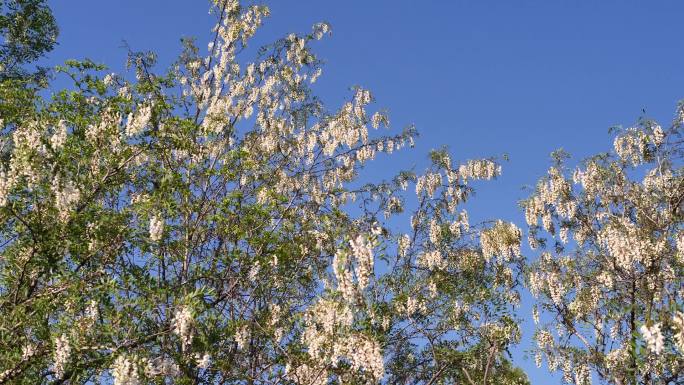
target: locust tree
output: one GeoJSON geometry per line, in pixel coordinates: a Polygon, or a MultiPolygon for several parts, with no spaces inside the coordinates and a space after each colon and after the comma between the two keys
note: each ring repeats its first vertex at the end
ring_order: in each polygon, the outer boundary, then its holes
{"type": "Polygon", "coordinates": [[[90,61],[70,61],[55,70],[72,81],[70,89],[52,89],[49,99],[34,94],[24,113],[3,119],[0,166],[0,383],[229,384],[435,384],[440,383],[527,384],[525,375],[507,361],[509,347],[521,338],[515,313],[522,274],[521,232],[515,225],[501,221],[471,225],[463,205],[473,191],[473,181],[494,178],[502,171],[494,158],[454,162],[443,149],[430,153],[431,165],[422,173],[399,171],[380,180],[371,180],[360,172],[369,161],[412,146],[416,130],[382,133],[390,124],[386,114],[375,109],[370,91],[357,87],[338,109],[327,109],[314,94],[311,86],[322,73],[321,62],[311,50],[312,43],[330,33],[327,23],[315,24],[311,33],[289,35],[261,48],[255,58],[244,57],[245,49],[269,12],[267,7],[220,0],[210,6],[217,20],[209,46],[197,46],[192,39],[183,40],[183,53],[168,71],[156,71],[154,54],[130,52],[129,73],[115,74],[90,61]]]}
{"type": "Polygon", "coordinates": [[[529,230],[530,247],[547,246],[529,272],[529,287],[538,300],[533,314],[538,326],[536,333],[538,365],[545,359],[551,371],[561,370],[566,383],[589,384],[593,372],[603,383],[622,384],[675,384],[684,382],[684,304],[682,293],[684,286],[684,170],[683,158],[684,104],[678,104],[673,123],[662,126],[655,121],[643,118],[633,127],[617,130],[612,151],[591,157],[573,170],[566,165],[567,154],[556,152],[556,162],[538,183],[532,196],[523,202],[529,230]]]}

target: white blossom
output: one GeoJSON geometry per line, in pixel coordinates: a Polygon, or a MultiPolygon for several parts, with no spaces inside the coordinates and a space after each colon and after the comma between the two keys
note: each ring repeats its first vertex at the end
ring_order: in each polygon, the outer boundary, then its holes
{"type": "Polygon", "coordinates": [[[65,120],[60,120],[56,128],[54,133],[50,139],[50,143],[53,149],[57,150],[63,147],[66,142],[67,138],[67,128],[65,120]]]}
{"type": "Polygon", "coordinates": [[[171,359],[167,357],[155,357],[157,358],[145,360],[147,363],[145,367],[145,375],[149,377],[163,376],[167,376],[174,377],[180,375],[180,369],[176,363],[171,359]]]}
{"type": "Polygon", "coordinates": [[[164,221],[161,217],[157,216],[153,216],[150,220],[149,227],[149,234],[150,240],[154,241],[158,241],[162,239],[164,228],[164,221]]]}
{"type": "Polygon", "coordinates": [[[55,177],[52,184],[52,188],[55,195],[55,205],[58,211],[60,219],[63,221],[69,217],[71,211],[80,198],[80,190],[70,181],[64,182],[63,183],[59,177],[55,177]]]}
{"type": "Polygon", "coordinates": [[[65,333],[55,339],[55,346],[53,358],[54,364],[54,370],[56,378],[60,379],[64,376],[65,372],[66,366],[71,357],[72,349],[68,338],[65,333]]]}
{"type": "Polygon", "coordinates": [[[674,327],[674,336],[676,345],[680,352],[680,353],[684,354],[684,312],[677,311],[674,315],[672,320],[674,327]]]}
{"type": "Polygon", "coordinates": [[[361,291],[368,286],[369,280],[373,273],[374,263],[374,258],[372,245],[366,236],[358,235],[356,238],[350,241],[350,245],[353,253],[357,260],[356,267],[356,274],[361,291]]]}
{"type": "Polygon", "coordinates": [[[245,350],[249,345],[251,334],[248,325],[243,325],[237,329],[235,336],[235,340],[239,350],[245,350]]]}
{"type": "Polygon", "coordinates": [[[211,363],[211,355],[207,353],[203,354],[202,354],[197,353],[195,357],[196,357],[197,367],[201,369],[208,369],[211,363]]]}
{"type": "Polygon", "coordinates": [[[187,349],[192,341],[193,335],[193,330],[194,320],[190,308],[186,306],[181,306],[176,312],[173,319],[173,331],[176,335],[180,337],[182,349],[185,350],[187,349]]]}
{"type": "Polygon", "coordinates": [[[654,324],[650,327],[645,324],[639,328],[639,330],[647,344],[648,349],[655,354],[660,354],[664,347],[664,338],[661,332],[660,325],[658,324],[654,324]]]}
{"type": "Polygon", "coordinates": [[[152,116],[152,109],[150,105],[143,105],[134,113],[130,113],[128,117],[126,126],[125,131],[126,136],[131,137],[141,134],[149,122],[152,116]]]}
{"type": "Polygon", "coordinates": [[[119,355],[116,359],[113,364],[112,371],[112,376],[114,379],[114,385],[136,385],[140,384],[139,375],[138,377],[137,369],[134,363],[123,355],[119,355]]]}

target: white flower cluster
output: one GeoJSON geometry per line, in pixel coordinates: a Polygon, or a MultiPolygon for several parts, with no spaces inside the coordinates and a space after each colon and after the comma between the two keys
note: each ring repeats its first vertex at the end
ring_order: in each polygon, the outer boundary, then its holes
{"type": "MultiPolygon", "coordinates": [[[[385,114],[380,112],[375,112],[371,118],[371,124],[374,129],[378,129],[381,125],[388,127],[390,123],[389,121],[389,117],[385,114]]],[[[395,142],[391,141],[387,144],[391,147],[392,147],[389,151],[390,154],[393,151],[394,143],[395,142]]]]}
{"type": "Polygon", "coordinates": [[[54,362],[54,370],[56,378],[60,379],[64,376],[67,363],[70,359],[72,350],[68,337],[64,334],[56,338],[53,358],[54,362]]]}
{"type": "Polygon", "coordinates": [[[60,177],[56,177],[53,181],[52,188],[55,195],[55,205],[59,214],[60,220],[65,221],[69,216],[71,211],[80,198],[80,192],[70,180],[62,184],[60,177]]]}
{"type": "Polygon", "coordinates": [[[437,189],[442,183],[442,177],[440,173],[434,173],[430,172],[425,175],[419,177],[416,184],[416,195],[421,196],[425,191],[428,197],[433,197],[437,189]]]}
{"type": "Polygon", "coordinates": [[[365,236],[360,234],[354,239],[350,241],[352,252],[356,258],[356,270],[355,270],[360,290],[364,289],[368,286],[370,278],[373,274],[374,268],[374,263],[373,246],[369,239],[365,236]]]}
{"type": "Polygon", "coordinates": [[[659,124],[655,124],[657,125],[653,128],[653,133],[652,140],[654,145],[657,146],[661,146],[665,140],[666,136],[666,134],[662,128],[659,124]]]}
{"type": "Polygon", "coordinates": [[[592,385],[591,373],[588,365],[584,364],[585,363],[581,363],[576,365],[574,369],[574,378],[575,384],[580,385],[592,385]]]}
{"type": "Polygon", "coordinates": [[[459,213],[458,219],[458,223],[463,229],[466,232],[470,230],[469,216],[468,212],[464,209],[459,213]]]}
{"type": "Polygon", "coordinates": [[[183,351],[187,349],[192,341],[193,335],[193,330],[194,320],[190,308],[186,306],[181,306],[177,311],[173,319],[173,332],[180,337],[183,351]]]}
{"type": "Polygon", "coordinates": [[[559,306],[563,303],[564,297],[568,290],[567,285],[558,271],[553,258],[549,252],[543,252],[539,259],[540,263],[540,267],[532,271],[529,276],[529,285],[531,294],[535,297],[539,297],[543,293],[548,294],[551,300],[555,305],[559,306]]]}
{"type": "Polygon", "coordinates": [[[399,197],[393,196],[388,200],[384,213],[385,218],[389,218],[393,213],[399,213],[403,211],[403,203],[402,201],[399,197]]]}
{"type": "Polygon", "coordinates": [[[248,325],[243,325],[237,329],[234,337],[239,350],[245,350],[249,345],[250,338],[251,334],[248,325]]]}
{"type": "MultiPolygon", "coordinates": [[[[353,313],[349,306],[332,300],[320,299],[309,311],[305,319],[305,327],[302,339],[308,348],[308,355],[323,366],[328,365],[336,366],[343,359],[349,362],[353,371],[367,373],[377,380],[384,376],[384,363],[380,346],[377,342],[358,332],[352,331],[353,313]]],[[[306,373],[299,373],[300,377],[306,373]]]]}
{"type": "Polygon", "coordinates": [[[321,299],[309,310],[305,319],[305,329],[302,338],[309,349],[309,355],[315,358],[322,359],[325,357],[330,343],[329,338],[334,335],[338,329],[342,330],[350,327],[353,321],[353,315],[351,309],[347,306],[331,300],[321,299]]]}
{"type": "MultiPolygon", "coordinates": [[[[484,322],[479,325],[478,332],[479,334],[486,337],[488,341],[495,341],[503,345],[513,342],[514,343],[519,342],[521,335],[520,329],[518,325],[508,323],[490,322],[484,322]]],[[[551,339],[551,345],[553,342],[551,339]]]]}
{"type": "Polygon", "coordinates": [[[490,260],[493,256],[498,256],[500,262],[506,261],[510,261],[521,255],[521,243],[522,233],[520,229],[512,223],[507,223],[499,219],[492,228],[482,231],[480,237],[482,252],[486,260],[490,260]]]}
{"type": "Polygon", "coordinates": [[[332,267],[337,283],[337,289],[341,292],[344,299],[349,302],[353,302],[356,297],[357,289],[354,283],[353,274],[349,267],[349,262],[347,254],[342,250],[338,250],[338,252],[334,255],[332,267]]]}
{"type": "Polygon", "coordinates": [[[573,182],[582,186],[588,194],[600,194],[605,188],[605,176],[604,178],[605,171],[594,161],[590,161],[583,170],[578,168],[573,172],[573,182]]]}
{"type": "MultiPolygon", "coordinates": [[[[303,64],[308,56],[308,51],[305,46],[306,40],[292,33],[293,34],[288,35],[287,40],[289,44],[287,52],[287,60],[294,62],[298,64],[303,64]]],[[[321,38],[323,35],[321,33],[321,38]]]]}
{"type": "Polygon", "coordinates": [[[406,298],[404,302],[398,304],[397,308],[398,308],[400,313],[407,317],[410,317],[417,313],[423,313],[427,312],[427,308],[426,301],[413,295],[411,295],[406,298]]]}
{"type": "Polygon", "coordinates": [[[107,87],[111,87],[114,83],[116,79],[116,74],[114,73],[109,73],[104,76],[102,80],[105,86],[107,87]]]}
{"type": "Polygon", "coordinates": [[[114,379],[114,385],[139,385],[140,381],[135,363],[130,360],[123,355],[119,355],[116,359],[113,364],[112,371],[112,376],[114,379]]]}
{"type": "Polygon", "coordinates": [[[635,131],[636,136],[629,133],[625,135],[616,136],[614,140],[614,149],[616,153],[622,160],[631,162],[632,164],[637,165],[641,162],[646,144],[645,137],[641,131],[635,131]]]}
{"type": "Polygon", "coordinates": [[[541,363],[542,357],[541,352],[546,351],[554,346],[554,341],[553,337],[551,333],[545,330],[540,330],[536,333],[535,338],[538,349],[535,356],[535,363],[537,367],[541,367],[541,363]]]}
{"type": "Polygon", "coordinates": [[[663,142],[665,138],[665,134],[661,127],[658,125],[652,130],[652,134],[649,134],[643,130],[638,128],[629,128],[624,134],[616,136],[614,143],[614,149],[616,153],[622,160],[635,166],[639,165],[643,162],[649,143],[651,143],[656,146],[660,146],[663,142]]]}
{"type": "Polygon", "coordinates": [[[662,334],[660,324],[654,324],[650,327],[645,324],[639,328],[639,330],[646,343],[649,350],[650,351],[655,354],[659,354],[663,351],[664,347],[664,338],[662,334]]]}
{"type": "Polygon", "coordinates": [[[149,229],[149,236],[152,241],[156,242],[162,239],[164,228],[164,221],[161,217],[157,216],[153,216],[150,220],[149,229]]]}
{"type": "Polygon", "coordinates": [[[442,254],[439,250],[433,250],[431,251],[423,252],[416,258],[416,263],[419,267],[431,270],[439,270],[447,268],[447,262],[444,258],[442,254]]]}
{"type": "Polygon", "coordinates": [[[54,133],[50,139],[50,144],[54,150],[58,150],[63,147],[66,142],[67,138],[67,128],[65,120],[60,120],[56,128],[54,133]]]}
{"type": "Polygon", "coordinates": [[[128,116],[126,125],[125,130],[125,135],[128,137],[132,137],[138,135],[142,133],[149,122],[152,116],[152,107],[147,104],[139,108],[139,109],[135,114],[131,112],[128,116]]]}
{"type": "Polygon", "coordinates": [[[21,126],[16,128],[12,135],[12,138],[17,150],[17,155],[21,155],[32,152],[42,154],[46,152],[41,140],[41,133],[38,128],[38,122],[35,121],[25,126],[21,126]]]}
{"type": "Polygon", "coordinates": [[[677,348],[679,349],[680,353],[684,354],[684,312],[676,311],[672,321],[674,328],[674,337],[677,348]]]}
{"type": "Polygon", "coordinates": [[[0,207],[5,206],[7,203],[8,196],[11,189],[16,181],[16,178],[11,178],[5,170],[0,170],[0,207]]]}
{"type": "Polygon", "coordinates": [[[198,354],[195,355],[195,356],[197,367],[201,369],[208,369],[211,364],[211,355],[207,353],[203,354],[198,354]]]}
{"type": "Polygon", "coordinates": [[[410,246],[411,240],[409,235],[405,234],[404,234],[399,237],[397,242],[398,248],[398,252],[399,256],[405,256],[410,246]]]}
{"type": "Polygon", "coordinates": [[[434,218],[430,220],[429,225],[429,236],[430,242],[434,245],[438,245],[440,239],[441,233],[441,228],[436,219],[435,220],[434,218]]]}
{"type": "Polygon", "coordinates": [[[322,22],[314,24],[313,29],[313,34],[316,39],[319,40],[326,34],[330,34],[330,29],[331,29],[329,24],[324,22],[322,22]]]}
{"type": "Polygon", "coordinates": [[[164,357],[157,357],[153,359],[147,359],[145,367],[145,375],[149,377],[166,376],[174,377],[180,375],[180,369],[176,363],[170,358],[164,357]]]}
{"type": "Polygon", "coordinates": [[[376,381],[384,377],[384,364],[382,352],[378,342],[367,338],[354,335],[354,338],[350,338],[348,346],[346,343],[346,353],[352,364],[352,369],[359,371],[364,371],[370,374],[376,381]]]}
{"type": "Polygon", "coordinates": [[[22,361],[26,361],[33,357],[36,353],[36,350],[35,345],[31,344],[27,344],[29,345],[22,346],[22,355],[21,357],[22,361]]]}
{"type": "Polygon", "coordinates": [[[610,255],[614,257],[619,267],[630,272],[636,264],[646,264],[652,256],[661,255],[667,248],[667,243],[665,239],[656,240],[652,240],[647,234],[643,234],[636,225],[629,218],[623,217],[616,223],[610,223],[603,228],[599,235],[599,240],[606,245],[610,255]]]}
{"type": "MultiPolygon", "coordinates": [[[[554,167],[549,169],[547,179],[540,182],[537,186],[537,194],[524,203],[526,223],[530,226],[536,226],[541,216],[543,229],[554,235],[556,229],[553,222],[552,209],[561,218],[570,219],[574,217],[577,211],[577,203],[571,196],[572,187],[569,181],[565,179],[558,168],[554,167]]],[[[562,226],[560,236],[562,243],[567,243],[568,229],[562,226]]],[[[536,248],[536,239],[530,238],[530,245],[533,249],[536,248]]]]}
{"type": "Polygon", "coordinates": [[[459,166],[458,172],[464,183],[467,183],[468,179],[480,179],[489,180],[501,175],[501,166],[490,160],[486,159],[479,159],[477,160],[471,160],[464,164],[459,166]]]}
{"type": "Polygon", "coordinates": [[[94,323],[98,320],[99,316],[99,311],[98,302],[95,300],[91,300],[88,306],[85,311],[85,318],[87,319],[88,323],[92,325],[94,323]]]}
{"type": "Polygon", "coordinates": [[[86,139],[92,144],[98,146],[106,146],[114,153],[118,153],[121,149],[121,139],[119,131],[123,119],[121,114],[118,110],[108,107],[101,113],[100,120],[95,124],[89,125],[86,129],[86,139]]]}
{"type": "Polygon", "coordinates": [[[619,369],[629,358],[629,350],[623,347],[610,351],[606,356],[606,365],[609,369],[614,370],[619,369]]]}

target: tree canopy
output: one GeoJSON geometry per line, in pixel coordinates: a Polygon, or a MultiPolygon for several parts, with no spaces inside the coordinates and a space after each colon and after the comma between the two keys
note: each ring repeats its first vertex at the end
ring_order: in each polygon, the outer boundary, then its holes
{"type": "Polygon", "coordinates": [[[522,255],[523,231],[515,224],[498,219],[472,224],[464,205],[478,188],[490,188],[503,170],[497,157],[454,160],[446,148],[430,151],[426,170],[397,170],[376,181],[363,175],[363,167],[377,157],[411,150],[418,132],[412,127],[396,132],[368,89],[354,88],[340,107],[326,107],[311,88],[324,70],[310,44],[332,33],[328,23],[316,23],[308,34],[290,34],[260,48],[252,58],[245,50],[269,13],[267,6],[230,0],[213,0],[210,10],[217,20],[207,47],[182,39],[183,52],[168,70],[157,70],[155,53],[129,52],[127,73],[110,73],[103,64],[75,59],[53,69],[54,75],[70,79],[70,86],[58,90],[47,81],[28,84],[33,77],[25,67],[54,46],[58,27],[44,1],[3,1],[0,27],[3,31],[0,124],[0,384],[467,384],[530,384],[525,373],[512,362],[509,349],[521,341],[520,295],[527,289],[535,296],[535,356],[540,366],[545,359],[551,371],[561,370],[564,383],[589,384],[595,374],[601,382],[619,384],[677,384],[684,380],[684,304],[681,297],[684,260],[682,137],[684,109],[680,104],[674,122],[665,129],[649,119],[617,133],[614,150],[589,159],[572,172],[562,152],[522,206],[528,222],[527,240],[533,249],[541,248],[538,258],[522,255]]]}
{"type": "Polygon", "coordinates": [[[33,62],[54,48],[58,34],[58,27],[49,7],[45,4],[45,0],[1,0],[0,5],[0,52],[0,82],[10,79],[20,79],[30,76],[37,77],[44,75],[45,69],[39,69],[38,73],[30,74],[24,66],[33,62]]]}

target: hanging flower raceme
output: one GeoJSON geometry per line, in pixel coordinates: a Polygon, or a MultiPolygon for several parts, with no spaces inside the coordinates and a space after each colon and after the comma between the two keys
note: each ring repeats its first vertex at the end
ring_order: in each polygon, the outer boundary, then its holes
{"type": "Polygon", "coordinates": [[[173,333],[179,337],[181,341],[181,346],[183,350],[187,350],[192,341],[194,330],[194,319],[191,310],[186,306],[182,306],[177,309],[173,319],[173,333]]]}
{"type": "Polygon", "coordinates": [[[154,241],[158,241],[162,239],[164,228],[164,221],[161,217],[157,216],[153,216],[150,220],[149,227],[149,234],[150,240],[154,241]]]}
{"type": "Polygon", "coordinates": [[[653,326],[642,325],[639,330],[643,338],[646,342],[648,348],[652,353],[656,354],[660,354],[664,347],[664,338],[662,334],[660,325],[658,324],[651,325],[653,326]]]}

